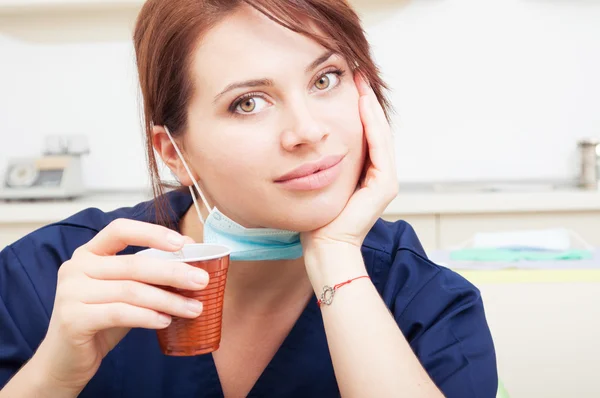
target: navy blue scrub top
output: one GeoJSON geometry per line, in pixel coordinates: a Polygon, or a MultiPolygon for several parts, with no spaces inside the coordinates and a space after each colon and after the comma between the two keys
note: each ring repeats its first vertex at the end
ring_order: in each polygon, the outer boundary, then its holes
{"type": "MultiPolygon", "coordinates": [[[[362,252],[368,274],[424,368],[447,398],[480,398],[495,397],[498,383],[495,352],[479,291],[459,275],[429,261],[412,227],[404,221],[391,223],[379,219],[364,241],[362,252]]],[[[46,333],[53,305],[59,266],[70,258],[76,248],[86,243],[115,218],[125,218],[149,222],[155,221],[154,207],[152,201],[106,213],[96,209],[87,209],[63,221],[41,228],[4,249],[0,254],[0,389],[34,353],[46,333]]],[[[105,358],[95,376],[81,393],[80,397],[104,398],[109,397],[222,397],[223,393],[211,354],[192,357],[167,357],[160,352],[155,330],[133,329],[105,358]]],[[[254,397],[338,397],[339,392],[329,352],[320,310],[314,297],[309,303],[249,394],[254,397]]],[[[170,218],[176,224],[192,203],[190,195],[174,191],[167,194],[172,210],[170,218]]],[[[129,247],[120,254],[132,254],[141,248],[129,247]]]]}

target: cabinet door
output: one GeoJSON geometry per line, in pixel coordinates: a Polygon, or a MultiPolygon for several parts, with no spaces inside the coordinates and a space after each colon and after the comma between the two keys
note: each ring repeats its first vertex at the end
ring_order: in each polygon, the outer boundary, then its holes
{"type": "Polygon", "coordinates": [[[388,214],[381,217],[385,220],[390,221],[404,220],[409,223],[415,230],[423,246],[426,251],[434,250],[438,248],[437,235],[437,228],[436,215],[404,215],[388,214]]]}
{"type": "Polygon", "coordinates": [[[600,367],[600,345],[597,340],[600,333],[600,306],[594,304],[600,302],[600,283],[587,281],[574,283],[518,283],[478,284],[483,299],[487,320],[495,343],[499,375],[511,397],[560,398],[568,397],[587,398],[600,397],[600,384],[597,380],[597,371],[600,367]]]}
{"type": "Polygon", "coordinates": [[[19,223],[17,224],[0,224],[0,250],[6,246],[14,242],[33,231],[43,226],[42,224],[32,223],[19,223]]]}
{"type": "Polygon", "coordinates": [[[574,231],[589,243],[600,248],[600,212],[589,212],[559,212],[537,213],[508,213],[486,214],[469,214],[441,215],[439,220],[440,238],[440,248],[445,249],[460,244],[471,238],[476,232],[486,232],[509,231],[531,229],[566,228],[574,231]]]}

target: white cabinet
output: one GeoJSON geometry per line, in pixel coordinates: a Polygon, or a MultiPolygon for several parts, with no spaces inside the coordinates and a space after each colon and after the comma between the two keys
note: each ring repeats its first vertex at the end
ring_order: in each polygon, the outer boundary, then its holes
{"type": "Polygon", "coordinates": [[[46,225],[65,219],[87,208],[97,208],[106,212],[122,207],[133,206],[139,203],[150,199],[150,193],[134,192],[122,193],[100,193],[79,199],[68,201],[15,202],[0,202],[0,250],[27,234],[46,225]]]}
{"type": "Polygon", "coordinates": [[[465,242],[479,232],[491,232],[557,228],[566,228],[576,233],[588,243],[596,247],[600,247],[600,211],[590,211],[518,212],[512,212],[503,213],[476,213],[446,214],[442,213],[432,214],[387,214],[382,218],[392,221],[402,219],[412,224],[426,251],[452,248],[465,242]]]}
{"type": "MultiPolygon", "coordinates": [[[[600,397],[600,384],[596,379],[600,363],[600,345],[597,340],[600,333],[600,306],[596,305],[600,300],[600,283],[596,272],[594,280],[583,274],[580,282],[530,283],[501,283],[477,284],[482,294],[488,322],[495,344],[499,374],[512,398],[561,398],[565,397],[592,398],[600,397]]],[[[543,273],[554,271],[537,271],[543,273]]]]}
{"type": "Polygon", "coordinates": [[[438,227],[439,231],[439,239],[437,247],[442,249],[452,247],[462,243],[471,238],[475,233],[482,232],[508,231],[532,229],[565,228],[572,230],[593,246],[600,247],[600,211],[571,211],[567,212],[545,212],[541,213],[529,212],[462,214],[440,214],[438,227]]]}

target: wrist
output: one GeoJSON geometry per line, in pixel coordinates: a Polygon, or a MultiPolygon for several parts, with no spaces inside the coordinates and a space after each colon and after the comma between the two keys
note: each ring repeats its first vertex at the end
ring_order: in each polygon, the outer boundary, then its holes
{"type": "Polygon", "coordinates": [[[43,341],[37,351],[26,365],[27,369],[26,373],[38,393],[37,397],[50,397],[68,398],[77,397],[81,392],[83,388],[79,388],[66,385],[57,378],[54,374],[54,362],[46,353],[43,346],[43,341]]]}
{"type": "Polygon", "coordinates": [[[66,389],[53,382],[49,374],[48,366],[44,365],[39,358],[34,355],[11,379],[0,392],[0,397],[43,398],[73,398],[77,397],[80,391],[76,391],[71,389],[66,389]]]}
{"type": "Polygon", "coordinates": [[[307,248],[304,254],[304,258],[306,270],[314,290],[317,295],[321,294],[325,285],[332,286],[343,281],[367,274],[360,248],[354,245],[339,243],[314,245],[307,248]]]}

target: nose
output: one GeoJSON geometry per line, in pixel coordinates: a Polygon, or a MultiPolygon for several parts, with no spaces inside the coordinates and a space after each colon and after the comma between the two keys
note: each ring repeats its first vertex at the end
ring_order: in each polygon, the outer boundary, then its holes
{"type": "Polygon", "coordinates": [[[281,144],[284,149],[288,151],[292,151],[302,147],[308,147],[313,146],[325,140],[329,134],[324,124],[320,122],[315,112],[311,112],[306,100],[302,101],[296,101],[294,105],[287,113],[285,126],[281,136],[281,144]]]}

